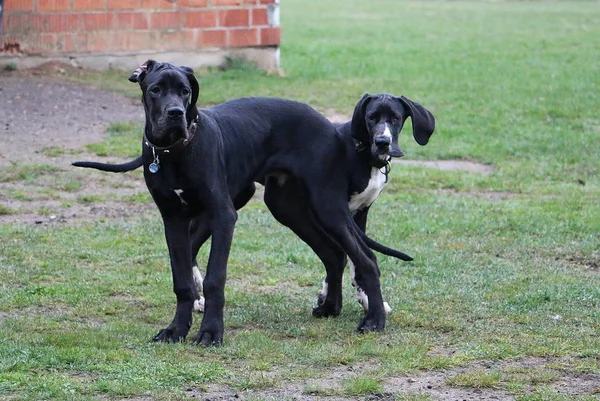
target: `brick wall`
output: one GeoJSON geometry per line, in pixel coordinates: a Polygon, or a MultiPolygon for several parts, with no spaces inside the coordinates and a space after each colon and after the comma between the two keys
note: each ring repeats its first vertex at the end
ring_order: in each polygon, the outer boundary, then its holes
{"type": "Polygon", "coordinates": [[[280,42],[280,31],[278,17],[278,0],[4,0],[4,14],[2,24],[2,50],[4,54],[46,55],[159,51],[191,51],[208,48],[276,47],[280,42]]]}

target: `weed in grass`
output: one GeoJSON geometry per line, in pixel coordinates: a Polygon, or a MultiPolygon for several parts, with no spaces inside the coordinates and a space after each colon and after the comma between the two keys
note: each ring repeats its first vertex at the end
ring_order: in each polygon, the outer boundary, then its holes
{"type": "Polygon", "coordinates": [[[135,194],[124,196],[123,199],[124,202],[140,204],[147,204],[152,202],[152,198],[148,192],[140,192],[135,194]]]}
{"type": "Polygon", "coordinates": [[[52,157],[53,158],[62,156],[68,154],[73,155],[81,153],[81,150],[67,148],[55,146],[50,146],[52,147],[45,147],[39,152],[48,157],[52,157]]]}
{"type": "Polygon", "coordinates": [[[25,181],[29,181],[35,178],[60,171],[57,167],[44,164],[13,164],[13,165],[0,168],[0,182],[25,181]]]}
{"type": "Polygon", "coordinates": [[[383,385],[380,379],[371,378],[367,377],[356,377],[347,379],[342,382],[342,387],[341,394],[348,396],[361,396],[381,394],[383,391],[383,385]]]}
{"type": "Polygon", "coordinates": [[[103,197],[99,195],[81,195],[77,197],[77,202],[83,204],[90,204],[99,203],[104,201],[103,197]]]}
{"type": "Polygon", "coordinates": [[[519,395],[515,397],[515,401],[596,401],[599,399],[593,395],[579,395],[565,394],[553,389],[546,387],[537,389],[530,394],[519,395]]]}
{"type": "Polygon", "coordinates": [[[491,371],[474,369],[470,371],[458,374],[447,379],[446,381],[448,385],[455,386],[479,388],[493,388],[499,385],[502,375],[500,371],[491,371]]]}
{"type": "Polygon", "coordinates": [[[17,213],[17,210],[8,206],[0,204],[0,215],[8,215],[12,214],[17,213]]]}
{"type": "Polygon", "coordinates": [[[395,396],[395,401],[432,401],[433,399],[429,394],[421,393],[397,393],[395,396]]]}
{"type": "Polygon", "coordinates": [[[54,214],[54,210],[48,207],[42,207],[37,209],[37,214],[41,216],[49,216],[54,214]]]}
{"type": "Polygon", "coordinates": [[[61,189],[66,192],[74,192],[78,191],[82,188],[83,184],[82,184],[81,180],[73,178],[73,179],[64,180],[66,181],[60,185],[60,189],[61,189]]]}

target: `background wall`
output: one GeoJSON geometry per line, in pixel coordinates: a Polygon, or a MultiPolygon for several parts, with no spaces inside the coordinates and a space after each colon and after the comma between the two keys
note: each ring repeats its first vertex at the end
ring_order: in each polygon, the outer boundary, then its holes
{"type": "MultiPolygon", "coordinates": [[[[159,52],[181,53],[192,52],[214,52],[225,49],[262,48],[276,49],[280,42],[280,33],[277,0],[5,0],[2,39],[2,53],[6,56],[45,56],[106,54],[119,55],[159,52]]],[[[269,51],[270,57],[278,57],[278,52],[269,51]]],[[[196,64],[213,63],[207,60],[196,64]]]]}

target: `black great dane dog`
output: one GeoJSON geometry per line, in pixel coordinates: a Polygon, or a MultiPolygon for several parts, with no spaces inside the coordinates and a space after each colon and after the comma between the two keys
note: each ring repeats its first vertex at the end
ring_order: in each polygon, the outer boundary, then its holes
{"type": "MultiPolygon", "coordinates": [[[[286,221],[289,209],[287,187],[301,188],[306,219],[314,237],[307,238],[301,228],[292,230],[307,242],[325,263],[330,284],[334,297],[327,295],[321,307],[321,316],[336,315],[341,307],[341,291],[332,288],[341,278],[344,266],[337,263],[348,255],[356,267],[356,281],[369,297],[369,308],[358,327],[359,332],[384,330],[386,317],[381,292],[376,258],[370,248],[401,258],[406,255],[383,246],[370,239],[358,228],[349,211],[347,199],[348,189],[344,139],[331,123],[308,105],[288,100],[269,98],[246,98],[233,100],[208,109],[197,109],[198,83],[190,68],[149,60],[129,78],[140,84],[146,119],[142,155],[145,182],[162,216],[173,276],[173,287],[177,300],[176,312],[172,322],[154,337],[154,341],[173,342],[184,340],[191,327],[193,306],[199,295],[193,279],[192,262],[201,245],[211,236],[212,242],[204,283],[205,311],[200,329],[192,342],[207,346],[221,344],[223,339],[224,288],[227,264],[238,209],[248,201],[254,192],[256,182],[264,183],[266,203],[276,219],[286,221]]],[[[75,166],[101,168],[102,163],[76,162],[75,166]]],[[[126,165],[135,166],[135,160],[126,165]]]]}
{"type": "MultiPolygon", "coordinates": [[[[388,94],[365,94],[356,105],[351,121],[341,124],[335,124],[337,129],[344,137],[347,149],[348,172],[349,208],[358,227],[365,233],[369,209],[389,181],[390,163],[392,158],[398,158],[405,155],[398,145],[398,137],[407,119],[411,117],[414,139],[421,147],[427,144],[435,128],[435,118],[428,110],[419,104],[403,96],[398,97],[388,94]]],[[[356,270],[351,260],[349,262],[353,285],[356,289],[356,298],[366,312],[369,308],[369,298],[358,283],[356,270]]],[[[327,276],[323,283],[323,287],[319,294],[317,302],[319,306],[324,303],[330,291],[329,287],[332,279],[338,279],[327,276]]],[[[388,304],[384,302],[386,312],[392,311],[388,304]]],[[[294,224],[302,224],[298,219],[294,224]]],[[[335,288],[340,286],[336,283],[335,288]]]]}

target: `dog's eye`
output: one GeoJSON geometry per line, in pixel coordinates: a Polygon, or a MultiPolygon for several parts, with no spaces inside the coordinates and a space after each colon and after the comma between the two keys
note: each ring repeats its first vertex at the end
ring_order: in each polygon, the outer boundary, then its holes
{"type": "Polygon", "coordinates": [[[183,88],[181,92],[182,94],[182,95],[186,96],[190,95],[190,90],[186,88],[183,88]]]}
{"type": "Polygon", "coordinates": [[[373,121],[375,119],[375,115],[371,114],[367,116],[367,119],[371,121],[373,121]]]}
{"type": "Polygon", "coordinates": [[[391,121],[393,124],[397,124],[399,123],[399,119],[397,117],[393,117],[392,116],[391,121]]]}
{"type": "Polygon", "coordinates": [[[150,92],[155,95],[161,94],[160,93],[160,88],[158,87],[154,87],[150,89],[150,92]]]}

